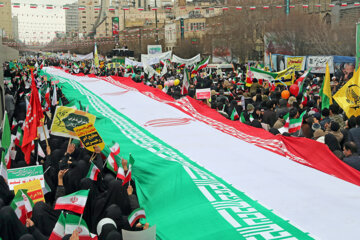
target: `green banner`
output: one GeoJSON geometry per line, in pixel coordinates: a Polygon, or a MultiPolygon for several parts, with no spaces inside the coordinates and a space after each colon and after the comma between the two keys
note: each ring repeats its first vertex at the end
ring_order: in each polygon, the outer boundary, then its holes
{"type": "Polygon", "coordinates": [[[77,105],[79,100],[83,105],[89,106],[89,112],[97,117],[95,126],[107,145],[103,151],[106,156],[110,153],[108,146],[114,141],[121,144],[121,155],[126,159],[130,152],[136,160],[133,169],[133,176],[135,180],[140,206],[145,209],[147,221],[152,225],[157,225],[157,239],[184,239],[189,240],[204,239],[313,239],[309,235],[275,214],[272,210],[268,209],[242,192],[236,189],[223,180],[191,160],[180,152],[153,135],[126,116],[119,112],[98,96],[73,79],[56,76],[59,80],[63,92],[70,102],[70,105],[77,105]]]}
{"type": "Polygon", "coordinates": [[[28,182],[34,180],[40,180],[42,187],[45,187],[44,183],[43,168],[40,164],[39,166],[34,166],[19,168],[9,169],[7,170],[8,176],[8,183],[10,190],[13,190],[14,186],[20,184],[28,182]]]}

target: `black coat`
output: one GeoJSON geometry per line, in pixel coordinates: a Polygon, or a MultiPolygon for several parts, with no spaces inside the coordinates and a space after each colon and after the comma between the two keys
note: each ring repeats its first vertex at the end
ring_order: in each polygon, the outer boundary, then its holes
{"type": "Polygon", "coordinates": [[[275,112],[270,110],[266,110],[263,115],[263,118],[262,119],[264,123],[269,124],[270,127],[274,127],[273,126],[277,120],[277,117],[275,112]]]}
{"type": "Polygon", "coordinates": [[[351,155],[352,156],[346,157],[344,158],[343,161],[350,166],[359,171],[360,171],[360,156],[357,154],[355,153],[351,155]]]}
{"type": "Polygon", "coordinates": [[[348,133],[348,140],[351,141],[355,142],[357,146],[357,149],[360,150],[360,127],[356,127],[358,128],[351,128],[348,133]]]}

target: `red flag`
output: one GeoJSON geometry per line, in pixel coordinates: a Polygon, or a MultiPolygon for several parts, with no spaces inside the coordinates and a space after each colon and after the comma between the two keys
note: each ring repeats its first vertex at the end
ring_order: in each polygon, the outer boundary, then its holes
{"type": "Polygon", "coordinates": [[[24,125],[24,132],[22,146],[21,148],[24,154],[26,163],[29,164],[30,162],[30,157],[32,149],[32,142],[37,136],[37,127],[40,126],[40,121],[44,116],[42,110],[42,109],[39,98],[38,90],[36,86],[34,77],[33,73],[33,69],[31,69],[31,75],[32,79],[31,90],[30,100],[27,111],[26,119],[24,125]]]}

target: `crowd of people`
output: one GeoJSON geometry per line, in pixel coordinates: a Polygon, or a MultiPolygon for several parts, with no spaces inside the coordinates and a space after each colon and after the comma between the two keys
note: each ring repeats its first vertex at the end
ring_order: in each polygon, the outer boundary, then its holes
{"type": "MultiPolygon", "coordinates": [[[[10,190],[5,176],[0,176],[0,238],[4,240],[28,240],[32,239],[39,240],[49,239],[61,213],[61,210],[54,210],[55,201],[61,197],[83,189],[90,190],[82,217],[86,222],[90,232],[98,235],[98,239],[122,239],[121,230],[138,231],[149,228],[149,223],[137,221],[135,225],[130,226],[128,216],[139,207],[136,191],[136,186],[133,180],[123,186],[123,180],[117,178],[113,172],[104,165],[106,157],[102,154],[99,148],[95,148],[95,157],[92,157],[92,153],[82,146],[78,140],[72,140],[69,144],[69,138],[51,135],[47,145],[46,141],[35,140],[35,149],[31,155],[30,164],[26,162],[20,144],[15,145],[16,157],[11,161],[10,169],[42,164],[44,172],[44,179],[50,189],[45,195],[45,202],[37,202],[32,209],[32,215],[27,217],[25,225],[21,223],[14,210],[10,205],[14,198],[14,192],[10,190]],[[92,161],[100,171],[99,176],[96,181],[86,177],[92,161]],[[38,154],[38,148],[44,149],[45,157],[38,154]]],[[[7,63],[4,70],[6,91],[5,100],[5,105],[10,122],[12,135],[16,135],[23,126],[26,116],[29,94],[31,90],[30,86],[32,81],[30,68],[37,65],[34,59],[27,59],[21,68],[10,68],[7,63]]],[[[45,118],[44,123],[50,129],[55,110],[57,105],[46,105],[45,92],[41,92],[41,100],[45,118]]],[[[41,61],[34,69],[34,76],[38,89],[50,88],[52,93],[54,86],[39,74],[41,61]]],[[[67,99],[62,93],[61,88],[57,87],[58,104],[66,105],[67,99]]],[[[79,239],[79,233],[76,231],[61,238],[74,240],[79,239]]],[[[128,170],[126,158],[119,160],[126,174],[128,170]]],[[[77,214],[70,211],[64,211],[64,213],[77,214]]]]}
{"type": "MultiPolygon", "coordinates": [[[[141,67],[131,66],[109,67],[108,62],[100,63],[100,67],[95,67],[92,61],[75,62],[68,60],[54,58],[38,59],[24,59],[15,63],[7,63],[4,67],[5,84],[6,88],[5,105],[12,127],[12,134],[16,135],[17,129],[21,128],[26,117],[27,104],[31,82],[29,66],[35,66],[35,81],[39,89],[50,88],[52,93],[54,86],[40,76],[41,65],[61,67],[70,73],[94,74],[100,76],[111,76],[130,77],[135,81],[161,90],[176,99],[186,96],[194,98],[197,89],[211,88],[211,98],[201,101],[225,117],[235,121],[241,121],[245,124],[266,130],[275,135],[280,134],[287,136],[305,137],[326,144],[337,157],[352,167],[360,171],[360,123],[360,116],[347,117],[337,103],[333,102],[328,108],[322,108],[322,100],[319,93],[324,77],[309,74],[303,82],[303,91],[298,94],[285,97],[281,93],[289,87],[282,84],[274,86],[260,79],[251,79],[250,84],[246,77],[246,65],[235,66],[232,70],[213,70],[205,68],[197,72],[192,71],[191,67],[166,61],[166,72],[162,62],[151,67],[159,74],[150,74],[141,67]],[[285,116],[295,119],[304,113],[300,130],[292,133],[282,130],[286,122],[285,116]],[[190,72],[189,85],[184,92],[185,67],[190,72]],[[234,114],[241,117],[233,118],[234,114]]],[[[115,174],[105,167],[101,152],[97,150],[94,162],[99,169],[101,177],[95,182],[86,177],[90,164],[91,153],[74,141],[70,145],[65,137],[51,136],[48,147],[44,141],[38,141],[41,148],[46,150],[46,157],[40,157],[36,153],[32,155],[30,165],[42,164],[45,172],[44,177],[52,192],[45,194],[46,203],[42,202],[35,204],[31,218],[27,219],[26,225],[21,224],[14,211],[9,205],[14,196],[3,177],[0,177],[0,236],[3,240],[32,239],[48,239],[58,219],[60,211],[53,208],[55,201],[60,197],[84,189],[91,189],[83,216],[91,232],[97,233],[100,239],[121,239],[121,229],[134,231],[149,228],[149,223],[143,224],[139,222],[132,228],[126,219],[132,211],[139,207],[134,180],[128,185],[122,186],[122,180],[116,178],[115,174]]],[[[24,159],[20,146],[16,146],[16,157],[11,163],[11,169],[28,166],[24,159]]],[[[56,105],[49,106],[47,110],[44,103],[45,123],[50,128],[56,105]]],[[[337,79],[333,76],[331,89],[333,94],[350,79],[337,79]]],[[[61,88],[57,88],[57,95],[61,104],[66,105],[67,99],[62,93],[61,88]]],[[[75,233],[62,239],[77,239],[75,233]]],[[[41,102],[44,102],[44,91],[41,91],[41,102]]],[[[127,162],[123,159],[122,164],[126,168],[127,162]]],[[[302,73],[298,72],[296,76],[297,79],[302,73]]]]}

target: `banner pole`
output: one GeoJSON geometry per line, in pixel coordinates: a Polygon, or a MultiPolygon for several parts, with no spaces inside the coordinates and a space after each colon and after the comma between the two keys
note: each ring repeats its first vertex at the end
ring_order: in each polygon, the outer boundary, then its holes
{"type": "Polygon", "coordinates": [[[69,140],[67,148],[69,148],[70,144],[71,144],[72,138],[69,138],[69,140]]]}
{"type": "Polygon", "coordinates": [[[46,133],[44,125],[42,125],[43,130],[44,134],[47,147],[49,147],[49,145],[46,133]]]}

